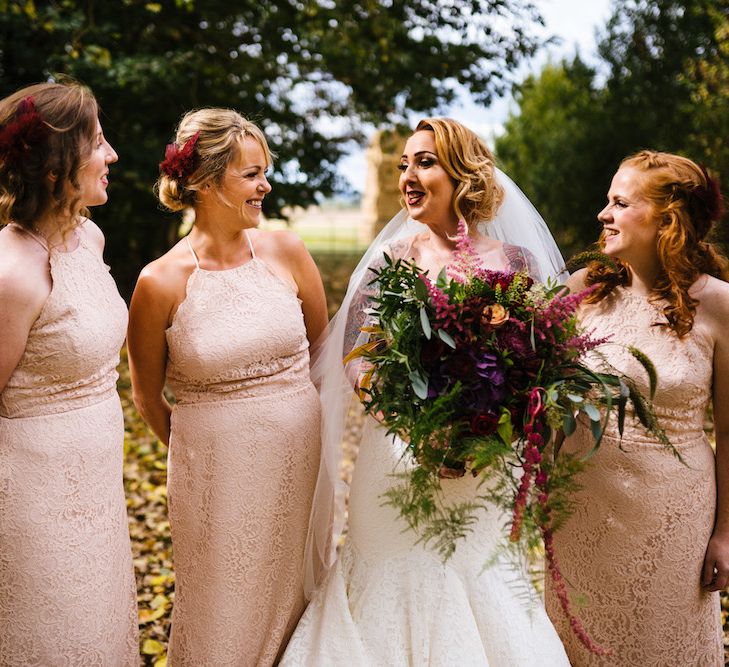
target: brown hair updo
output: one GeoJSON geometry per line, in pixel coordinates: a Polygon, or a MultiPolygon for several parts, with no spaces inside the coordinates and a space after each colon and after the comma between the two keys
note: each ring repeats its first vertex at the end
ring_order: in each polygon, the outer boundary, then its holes
{"type": "Polygon", "coordinates": [[[176,132],[175,143],[180,150],[197,134],[197,139],[194,143],[194,161],[192,170],[181,178],[162,172],[155,187],[160,202],[167,208],[174,212],[193,207],[196,201],[196,193],[207,184],[220,185],[228,165],[236,158],[246,136],[251,137],[259,143],[263,150],[268,164],[272,163],[272,155],[262,131],[253,123],[234,110],[222,108],[207,108],[187,112],[180,122],[176,132]]]}
{"type": "Polygon", "coordinates": [[[504,198],[503,188],[495,181],[495,161],[491,152],[484,142],[472,131],[457,121],[447,118],[425,118],[418,123],[415,132],[424,130],[434,132],[437,157],[446,172],[453,180],[456,186],[453,199],[453,208],[459,219],[463,219],[469,227],[475,224],[492,220],[495,216],[504,198]]]}

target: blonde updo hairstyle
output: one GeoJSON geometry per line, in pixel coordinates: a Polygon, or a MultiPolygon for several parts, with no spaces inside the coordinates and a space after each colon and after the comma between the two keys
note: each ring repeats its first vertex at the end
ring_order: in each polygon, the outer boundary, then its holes
{"type": "Polygon", "coordinates": [[[70,81],[61,83],[40,83],[23,88],[0,101],[0,129],[16,120],[20,104],[29,97],[42,123],[42,134],[33,136],[32,143],[23,142],[22,152],[11,159],[0,160],[0,226],[13,222],[31,231],[39,218],[49,214],[56,218],[59,230],[63,234],[79,223],[79,215],[88,215],[88,210],[79,206],[79,191],[78,173],[92,153],[96,135],[99,110],[96,100],[89,89],[75,82],[70,81]]]}
{"type": "MultiPolygon", "coordinates": [[[[708,274],[729,282],[729,261],[707,238],[723,212],[723,200],[717,183],[710,179],[706,171],[690,159],[678,155],[648,150],[643,150],[623,160],[619,168],[631,168],[638,172],[640,195],[650,203],[653,217],[658,228],[657,249],[661,270],[652,292],[653,299],[666,301],[663,311],[669,325],[681,338],[692,329],[698,301],[689,295],[689,289],[702,274],[708,274]]],[[[586,299],[587,303],[600,301],[618,285],[628,285],[631,279],[629,265],[618,261],[616,270],[596,262],[589,266],[586,280],[588,284],[599,284],[597,290],[586,299]]],[[[604,248],[604,231],[597,243],[604,248]]]]}
{"type": "Polygon", "coordinates": [[[494,157],[484,142],[472,131],[457,121],[447,118],[426,118],[419,122],[415,131],[430,131],[434,134],[437,156],[441,165],[454,182],[453,208],[459,219],[463,219],[469,227],[494,218],[504,198],[503,188],[496,182],[494,157]]]}
{"type": "MultiPolygon", "coordinates": [[[[178,149],[182,149],[187,141],[199,133],[194,149],[195,153],[195,169],[183,179],[172,177],[162,172],[154,188],[160,202],[171,211],[179,211],[189,208],[193,208],[197,200],[197,192],[207,185],[220,186],[227,168],[239,155],[246,137],[252,137],[263,149],[268,167],[272,162],[273,156],[262,131],[236,111],[223,108],[206,108],[188,112],[184,115],[177,128],[175,140],[178,149]]],[[[233,206],[219,191],[218,194],[227,205],[233,206]]]]}

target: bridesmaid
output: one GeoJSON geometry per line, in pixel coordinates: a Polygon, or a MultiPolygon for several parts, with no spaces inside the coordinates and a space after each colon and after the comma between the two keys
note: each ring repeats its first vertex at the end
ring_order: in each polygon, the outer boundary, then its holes
{"type": "MultiPolygon", "coordinates": [[[[624,160],[612,181],[607,206],[597,215],[604,228],[600,240],[605,253],[619,260],[617,272],[593,265],[571,277],[571,288],[599,285],[580,312],[583,325],[619,344],[609,348],[608,361],[646,386],[645,374],[624,348],[632,344],[646,353],[658,368],[658,386],[654,401],[659,421],[686,463],[680,462],[638,424],[628,419],[622,441],[612,423],[601,447],[579,480],[582,490],[576,495],[576,512],[555,535],[555,546],[570,593],[584,598],[583,621],[597,642],[612,650],[612,655],[604,658],[586,654],[565,623],[553,588],[547,586],[547,607],[575,667],[590,665],[683,667],[724,665],[718,590],[726,587],[729,576],[729,346],[726,331],[729,303],[729,264],[705,238],[722,214],[722,200],[717,184],[694,161],[672,154],[643,151],[624,160]],[[716,457],[703,429],[706,407],[713,400],[716,441],[716,457]]],[[[563,445],[566,450],[585,453],[590,446],[589,429],[584,425],[563,445]]]]}
{"type": "Polygon", "coordinates": [[[267,232],[259,230],[262,202],[271,189],[266,174],[272,158],[261,130],[230,109],[203,109],[185,114],[178,128],[175,143],[168,146],[157,186],[160,202],[173,211],[193,209],[196,221],[189,235],[142,271],[132,299],[129,348],[135,404],[159,438],[170,445],[168,491],[176,576],[176,588],[169,659],[171,666],[264,666],[274,664],[304,609],[303,553],[320,449],[320,404],[309,376],[309,347],[327,325],[326,304],[320,276],[304,245],[289,231],[267,232]],[[177,400],[173,409],[163,395],[166,379],[177,400]]]}
{"type": "Polygon", "coordinates": [[[100,665],[129,666],[138,664],[136,593],[122,479],[124,421],[116,386],[118,362],[127,322],[126,308],[102,259],[104,236],[84,208],[106,203],[109,165],[118,159],[99,126],[97,103],[88,89],[76,84],[43,83],[25,88],[0,101],[0,225],[0,375],[0,665],[100,665]]]}

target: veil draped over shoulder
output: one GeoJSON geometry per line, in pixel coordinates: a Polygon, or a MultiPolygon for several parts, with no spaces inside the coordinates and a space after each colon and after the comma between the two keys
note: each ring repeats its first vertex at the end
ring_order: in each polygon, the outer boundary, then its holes
{"type": "MultiPolygon", "coordinates": [[[[368,248],[352,274],[342,305],[313,349],[311,371],[313,381],[320,391],[322,410],[322,450],[305,551],[305,571],[304,582],[306,597],[310,598],[315,588],[321,584],[336,558],[336,542],[344,527],[346,486],[340,475],[343,452],[342,444],[348,410],[352,400],[357,400],[353,391],[354,380],[359,376],[360,359],[354,360],[345,367],[342,360],[355,347],[363,342],[367,335],[359,332],[366,319],[366,309],[376,290],[370,283],[373,277],[370,268],[383,264],[383,255],[395,241],[413,236],[425,230],[426,226],[409,218],[405,210],[401,210],[384,228],[368,248]]],[[[497,240],[527,249],[534,257],[533,278],[543,282],[552,279],[562,282],[568,275],[560,252],[544,220],[517,186],[504,173],[496,169],[496,180],[504,189],[504,200],[493,220],[479,224],[479,231],[497,240]]]]}

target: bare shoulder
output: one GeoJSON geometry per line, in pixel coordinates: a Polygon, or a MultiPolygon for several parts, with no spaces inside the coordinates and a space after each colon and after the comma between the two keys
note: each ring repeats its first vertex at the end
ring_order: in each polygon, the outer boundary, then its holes
{"type": "Polygon", "coordinates": [[[20,308],[39,312],[51,289],[51,280],[49,270],[48,252],[35,240],[20,230],[12,227],[0,228],[0,300],[7,308],[20,308]]]}
{"type": "Polygon", "coordinates": [[[289,229],[275,230],[249,229],[247,232],[256,250],[266,251],[295,252],[299,251],[304,247],[304,243],[296,233],[289,229]]]}
{"type": "Polygon", "coordinates": [[[297,234],[290,230],[268,230],[254,229],[248,231],[255,253],[265,260],[272,260],[282,263],[295,265],[307,260],[310,256],[303,241],[297,234]]]}
{"type": "Polygon", "coordinates": [[[100,254],[102,254],[105,246],[105,238],[103,233],[99,227],[90,219],[84,218],[79,226],[79,233],[82,234],[86,242],[98,250],[100,254]]]}
{"type": "Polygon", "coordinates": [[[139,275],[135,289],[135,297],[140,297],[158,304],[167,303],[170,307],[183,298],[188,279],[195,267],[194,260],[181,240],[166,253],[143,268],[139,275]]]}
{"type": "Polygon", "coordinates": [[[725,329],[729,318],[729,283],[712,276],[705,275],[698,279],[690,289],[690,294],[700,302],[699,309],[702,316],[719,330],[725,329]]]}

